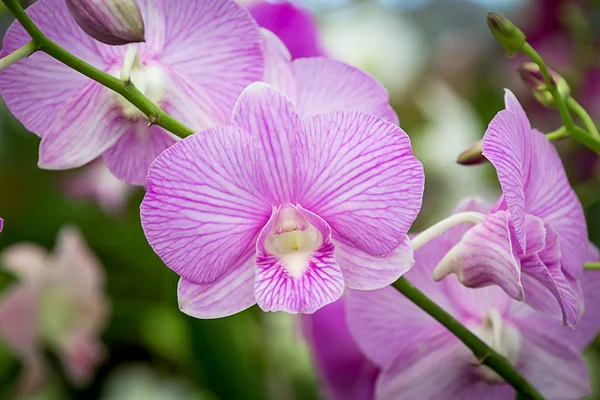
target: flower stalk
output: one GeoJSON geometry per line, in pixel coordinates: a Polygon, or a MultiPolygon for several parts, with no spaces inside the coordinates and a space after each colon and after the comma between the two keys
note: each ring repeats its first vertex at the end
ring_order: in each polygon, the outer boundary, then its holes
{"type": "Polygon", "coordinates": [[[0,72],[6,68],[27,57],[34,53],[37,49],[36,43],[33,40],[25,45],[6,56],[0,59],[0,72]]]}
{"type": "Polygon", "coordinates": [[[578,116],[583,122],[586,128],[593,137],[600,140],[600,133],[597,128],[594,122],[586,110],[572,97],[568,97],[566,101],[566,106],[578,116]]]}
{"type": "Polygon", "coordinates": [[[192,129],[167,114],[140,92],[133,84],[114,77],[96,68],[67,51],[43,34],[33,21],[29,17],[17,0],[1,0],[4,4],[31,37],[36,48],[84,75],[121,95],[146,115],[151,125],[157,125],[180,137],[186,137],[194,133],[192,129]]]}
{"type": "Polygon", "coordinates": [[[401,276],[393,285],[394,287],[416,305],[435,319],[451,332],[468,347],[482,364],[487,366],[492,369],[497,373],[518,392],[518,399],[544,400],[544,398],[515,368],[507,359],[492,349],[463,325],[414,286],[405,278],[401,276]]]}

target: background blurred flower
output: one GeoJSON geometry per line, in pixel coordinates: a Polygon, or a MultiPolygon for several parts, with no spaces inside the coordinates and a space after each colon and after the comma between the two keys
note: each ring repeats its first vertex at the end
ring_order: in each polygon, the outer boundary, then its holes
{"type": "Polygon", "coordinates": [[[360,350],[350,334],[346,322],[345,295],[337,301],[322,308],[313,314],[301,316],[302,331],[312,351],[313,361],[325,390],[326,397],[331,400],[369,400],[373,399],[375,388],[375,383],[380,371],[360,350]]]}
{"type": "MultiPolygon", "coordinates": [[[[579,399],[590,393],[590,383],[586,365],[580,353],[594,338],[600,326],[600,271],[586,271],[582,282],[586,311],[575,330],[563,326],[559,321],[537,312],[525,304],[512,300],[497,286],[474,289],[465,288],[454,276],[439,283],[433,281],[431,273],[442,257],[458,242],[468,226],[458,226],[415,251],[416,266],[405,275],[410,281],[494,349],[507,358],[546,398],[558,400],[579,399]]],[[[439,399],[507,399],[515,397],[515,390],[493,371],[478,361],[466,346],[444,327],[408,300],[392,287],[366,292],[352,291],[348,298],[347,308],[349,329],[359,346],[382,370],[377,386],[377,399],[389,399],[434,400],[439,399]]],[[[457,211],[479,211],[487,206],[472,199],[461,204],[457,211]]],[[[587,259],[597,259],[597,251],[592,250],[587,259]]]]}
{"type": "Polygon", "coordinates": [[[20,381],[21,393],[30,393],[38,388],[44,381],[45,370],[43,352],[47,348],[52,349],[58,355],[69,378],[76,384],[85,384],[92,378],[96,367],[103,358],[103,347],[97,336],[106,324],[107,312],[107,301],[102,293],[104,274],[100,265],[87,248],[80,233],[74,227],[65,227],[59,233],[55,251],[51,254],[41,247],[33,244],[17,244],[2,251],[1,260],[4,268],[17,276],[20,281],[4,292],[0,304],[0,335],[23,361],[25,369],[20,381]]]}

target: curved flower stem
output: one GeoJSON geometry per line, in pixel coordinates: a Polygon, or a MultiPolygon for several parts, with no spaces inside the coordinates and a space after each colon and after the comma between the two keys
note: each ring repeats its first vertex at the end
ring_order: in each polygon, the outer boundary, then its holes
{"type": "Polygon", "coordinates": [[[416,250],[425,244],[444,233],[449,229],[457,225],[464,223],[478,224],[485,218],[485,214],[469,211],[471,212],[463,212],[451,215],[451,216],[436,223],[414,237],[411,241],[411,246],[413,250],[416,250]]]}
{"type": "Polygon", "coordinates": [[[600,270],[600,262],[586,262],[585,265],[585,270],[600,270]]]}
{"type": "Polygon", "coordinates": [[[561,139],[569,137],[569,134],[567,130],[564,126],[562,126],[556,130],[548,133],[546,135],[547,139],[552,141],[561,139]]]}
{"type": "Polygon", "coordinates": [[[569,112],[565,100],[559,92],[554,82],[544,61],[538,53],[526,42],[521,49],[521,51],[529,56],[539,67],[545,82],[545,83],[553,97],[566,129],[570,136],[579,141],[600,155],[600,139],[597,139],[589,134],[583,129],[576,125],[569,112]]]}
{"type": "Polygon", "coordinates": [[[496,352],[470,331],[453,317],[425,295],[405,278],[401,277],[392,285],[416,305],[435,319],[450,331],[468,347],[482,364],[484,364],[496,372],[507,382],[519,392],[519,398],[526,399],[543,400],[544,398],[510,363],[506,358],[496,352]]]}
{"type": "Polygon", "coordinates": [[[0,71],[1,71],[19,61],[25,58],[34,53],[38,49],[34,41],[32,41],[4,57],[0,61],[0,71]]]}
{"type": "Polygon", "coordinates": [[[586,128],[593,137],[600,140],[600,133],[597,128],[594,122],[586,110],[573,98],[569,97],[566,101],[567,107],[580,117],[584,124],[586,128]]]}
{"type": "Polygon", "coordinates": [[[121,95],[135,106],[148,117],[150,125],[157,125],[171,132],[180,137],[184,137],[194,134],[193,130],[164,112],[147,98],[130,82],[125,82],[106,73],[96,68],[68,52],[43,34],[25,12],[17,0],[1,0],[5,5],[32,38],[37,50],[42,51],[71,68],[121,95]]]}

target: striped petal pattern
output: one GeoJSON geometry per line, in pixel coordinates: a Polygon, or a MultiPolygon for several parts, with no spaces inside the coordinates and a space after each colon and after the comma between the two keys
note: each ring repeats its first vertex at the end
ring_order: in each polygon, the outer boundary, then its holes
{"type": "Polygon", "coordinates": [[[413,154],[408,136],[396,125],[371,115],[346,111],[308,117],[304,121],[305,135],[297,138],[295,153],[295,180],[298,202],[325,219],[333,229],[335,239],[375,256],[388,255],[402,243],[409,228],[420,210],[424,184],[423,167],[413,154]]]}
{"type": "Polygon", "coordinates": [[[291,313],[303,313],[310,314],[327,304],[334,302],[342,296],[344,289],[344,282],[341,270],[336,263],[334,254],[335,248],[331,239],[331,229],[321,218],[297,205],[298,212],[313,226],[322,234],[322,242],[318,248],[305,254],[294,254],[299,260],[294,259],[293,263],[302,263],[303,272],[299,274],[294,273],[290,264],[291,260],[270,253],[265,244],[268,236],[274,228],[280,209],[274,209],[271,218],[262,231],[257,242],[256,273],[255,289],[257,304],[265,311],[285,311],[291,313]]]}
{"type": "Polygon", "coordinates": [[[258,190],[260,167],[259,157],[250,134],[238,128],[229,126],[216,128],[188,137],[165,151],[154,162],[147,179],[147,192],[141,207],[142,224],[148,241],[166,265],[190,282],[201,284],[214,282],[243,258],[254,252],[255,242],[259,232],[269,218],[271,207],[260,195],[258,190]]]}

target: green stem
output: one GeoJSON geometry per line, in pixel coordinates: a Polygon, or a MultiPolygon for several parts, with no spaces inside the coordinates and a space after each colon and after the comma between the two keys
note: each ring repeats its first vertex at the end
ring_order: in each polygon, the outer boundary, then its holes
{"type": "Polygon", "coordinates": [[[529,56],[539,67],[545,82],[545,83],[553,97],[566,129],[572,137],[587,146],[599,155],[600,155],[600,140],[593,137],[584,130],[576,125],[569,112],[565,100],[558,90],[545,63],[539,54],[527,43],[525,43],[521,50],[521,51],[529,56]]]}
{"type": "Polygon", "coordinates": [[[15,17],[31,37],[38,50],[42,51],[71,68],[121,95],[135,106],[148,117],[150,124],[157,125],[181,137],[192,135],[194,131],[166,113],[148,99],[130,82],[124,82],[96,68],[68,52],[43,34],[25,12],[17,0],[2,0],[6,7],[15,17]]]}
{"type": "Polygon", "coordinates": [[[548,133],[546,135],[547,139],[552,141],[561,139],[566,138],[568,138],[570,135],[566,128],[563,126],[556,130],[548,133]]]}
{"type": "Polygon", "coordinates": [[[25,58],[34,53],[38,48],[33,40],[25,45],[6,56],[0,59],[0,71],[1,71],[19,61],[25,58]]]}
{"type": "Polygon", "coordinates": [[[596,139],[600,139],[600,133],[597,128],[594,122],[590,116],[584,108],[573,98],[569,97],[566,101],[567,107],[580,117],[583,122],[586,128],[592,136],[596,138],[596,139]]]}
{"type": "Polygon", "coordinates": [[[600,270],[600,262],[586,262],[585,265],[585,270],[600,270]]]}
{"type": "Polygon", "coordinates": [[[537,400],[543,400],[544,398],[510,363],[507,359],[492,349],[481,340],[458,321],[425,295],[405,278],[401,277],[392,285],[416,305],[435,319],[450,331],[468,347],[482,364],[486,365],[493,370],[512,386],[522,395],[520,398],[537,400]]]}

